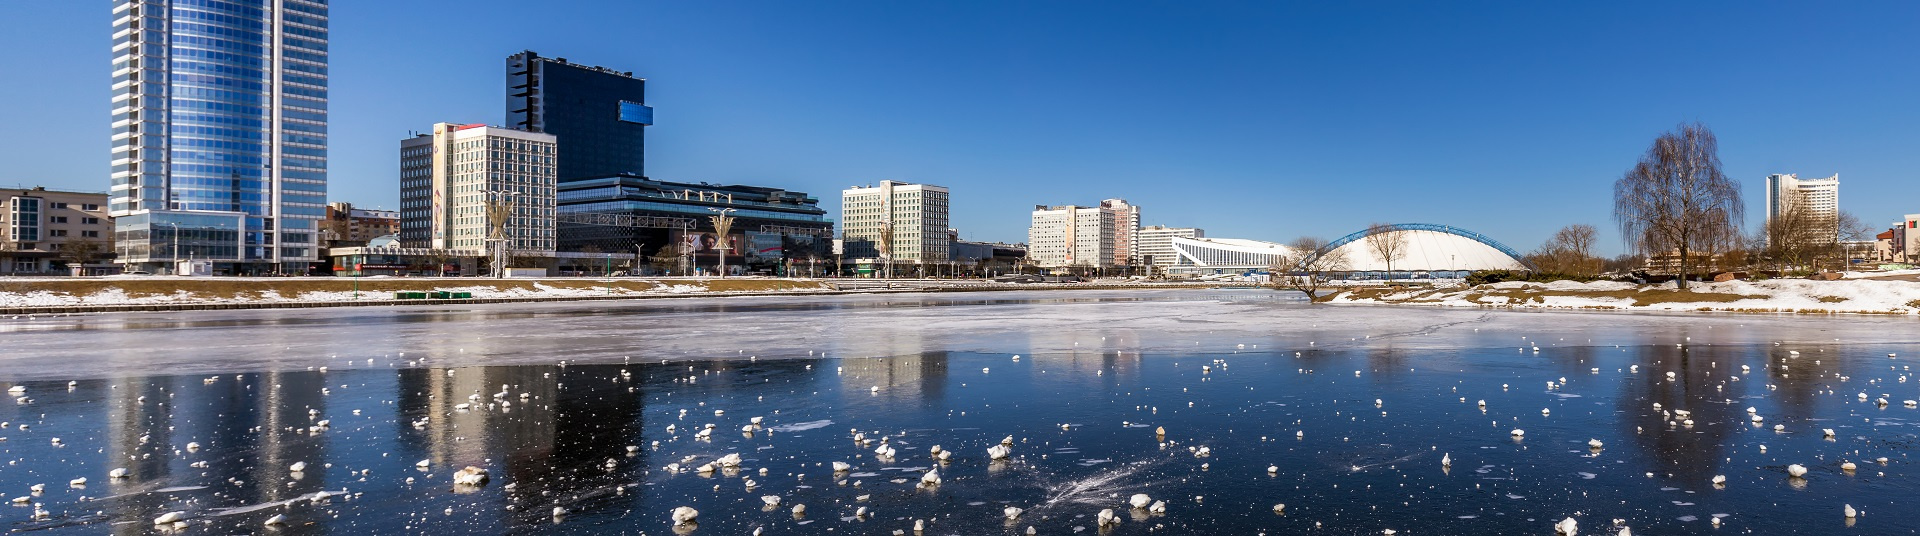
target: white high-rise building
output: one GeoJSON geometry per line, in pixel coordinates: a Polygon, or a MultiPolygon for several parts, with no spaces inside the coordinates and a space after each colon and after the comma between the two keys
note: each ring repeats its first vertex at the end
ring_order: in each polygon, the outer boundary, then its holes
{"type": "Polygon", "coordinates": [[[1172,247],[1172,238],[1205,238],[1204,230],[1197,228],[1173,228],[1157,225],[1141,228],[1139,232],[1137,254],[1142,266],[1170,267],[1180,263],[1180,259],[1172,247]]]}
{"type": "Polygon", "coordinates": [[[898,265],[933,266],[945,265],[950,261],[949,222],[949,191],[946,187],[886,180],[875,186],[854,187],[843,191],[841,227],[844,259],[857,265],[878,263],[893,267],[898,265]]]}
{"type": "Polygon", "coordinates": [[[1110,268],[1135,265],[1138,261],[1140,208],[1121,199],[1107,199],[1095,207],[1068,205],[1056,206],[1036,205],[1032,215],[1029,233],[1029,260],[1036,266],[1048,268],[1110,268]]]}
{"type": "Polygon", "coordinates": [[[503,218],[505,249],[515,257],[554,257],[555,245],[556,138],[552,134],[534,133],[498,127],[437,123],[432,132],[401,141],[401,242],[403,247],[482,252],[492,250],[489,208],[503,218]]]}
{"type": "Polygon", "coordinates": [[[1839,179],[1837,174],[1827,178],[1817,179],[1800,179],[1794,174],[1773,174],[1766,177],[1766,211],[1767,221],[1771,222],[1777,215],[1788,208],[1788,204],[1796,195],[1803,199],[1811,221],[1829,222],[1833,233],[1838,234],[1837,219],[1839,211],[1837,202],[1839,179]]]}

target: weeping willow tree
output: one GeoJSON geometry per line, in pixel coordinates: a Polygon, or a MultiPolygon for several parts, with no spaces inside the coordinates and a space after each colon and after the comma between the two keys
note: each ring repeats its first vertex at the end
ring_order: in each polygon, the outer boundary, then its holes
{"type": "Polygon", "coordinates": [[[1680,124],[1676,131],[1661,134],[1639,161],[1616,182],[1614,218],[1629,246],[1637,252],[1648,255],[1660,255],[1677,251],[1679,262],[1679,289],[1686,289],[1693,254],[1721,252],[1739,241],[1738,221],[1744,216],[1744,207],[1738,193],[1739,183],[1722,173],[1715,135],[1703,123],[1680,124]]]}

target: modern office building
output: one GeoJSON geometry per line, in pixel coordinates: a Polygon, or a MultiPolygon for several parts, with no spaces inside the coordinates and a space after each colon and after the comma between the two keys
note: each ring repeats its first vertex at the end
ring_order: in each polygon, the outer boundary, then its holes
{"type": "Polygon", "coordinates": [[[644,177],[644,151],[645,127],[653,123],[653,109],[645,104],[645,79],[634,77],[633,73],[571,63],[564,58],[545,58],[532,51],[524,51],[507,58],[506,97],[507,127],[530,132],[550,134],[558,138],[560,154],[556,177],[561,182],[629,174],[644,177]]]}
{"type": "Polygon", "coordinates": [[[349,243],[364,244],[378,237],[400,234],[400,211],[355,208],[351,203],[341,202],[328,203],[327,217],[321,231],[324,241],[331,243],[345,242],[349,243]]]}
{"type": "Polygon", "coordinates": [[[644,266],[629,267],[639,274],[713,273],[724,257],[728,272],[785,275],[793,273],[821,273],[831,262],[829,243],[833,235],[833,222],[828,219],[817,198],[806,193],[768,187],[658,181],[635,175],[617,175],[561,183],[558,188],[558,247],[561,252],[639,254],[644,266]],[[723,213],[733,219],[723,241],[712,218],[723,213]]]}
{"type": "Polygon", "coordinates": [[[1789,203],[1796,199],[1801,199],[1811,221],[1827,222],[1837,239],[1837,217],[1839,212],[1837,198],[1839,179],[1837,174],[1823,179],[1800,179],[1794,174],[1773,174],[1766,177],[1766,211],[1767,221],[1771,222],[1781,213],[1790,208],[1789,203]]]}
{"type": "Polygon", "coordinates": [[[1171,243],[1173,238],[1205,238],[1204,230],[1197,228],[1173,228],[1158,225],[1140,228],[1138,236],[1137,257],[1141,266],[1164,268],[1178,264],[1180,259],[1173,249],[1171,243]]]}
{"type": "Polygon", "coordinates": [[[555,181],[556,143],[553,135],[476,124],[462,125],[439,123],[429,132],[400,142],[401,246],[407,248],[495,253],[497,243],[512,257],[553,258],[555,250],[555,181]],[[495,221],[504,223],[499,235],[494,234],[495,221]]]}
{"type": "Polygon", "coordinates": [[[854,269],[856,274],[885,276],[929,273],[930,267],[944,265],[950,261],[949,224],[949,191],[946,187],[885,180],[874,186],[857,186],[842,191],[842,256],[854,269]]]}
{"type": "Polygon", "coordinates": [[[113,4],[113,76],[110,213],[115,219],[115,244],[119,261],[129,267],[159,272],[172,271],[175,251],[212,263],[212,271],[247,274],[304,273],[316,258],[317,223],[325,217],[328,107],[328,6],[326,0],[221,1],[115,0],[113,4]]]}
{"type": "Polygon", "coordinates": [[[994,242],[981,242],[960,240],[955,232],[949,232],[949,238],[952,275],[965,276],[992,276],[1012,273],[1018,270],[1026,256],[1026,248],[1024,244],[1010,244],[994,242]]]}
{"type": "Polygon", "coordinates": [[[1108,199],[1093,207],[1071,205],[1055,206],[1037,205],[1033,211],[1029,233],[1029,259],[1037,266],[1044,268],[1082,268],[1101,269],[1127,267],[1137,264],[1140,208],[1121,199],[1108,199]]]}
{"type": "Polygon", "coordinates": [[[50,274],[63,275],[93,275],[109,269],[102,263],[113,256],[113,223],[106,210],[109,195],[102,193],[57,191],[36,187],[31,189],[0,190],[0,206],[5,212],[0,218],[0,275],[50,274]],[[78,273],[69,268],[84,266],[78,273]]]}

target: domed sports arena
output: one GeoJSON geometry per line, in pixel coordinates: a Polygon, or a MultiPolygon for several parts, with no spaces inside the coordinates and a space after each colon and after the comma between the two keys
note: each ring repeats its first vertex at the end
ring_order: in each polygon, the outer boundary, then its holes
{"type": "MultiPolygon", "coordinates": [[[[1532,270],[1520,253],[1490,238],[1467,230],[1445,225],[1413,223],[1383,226],[1381,231],[1405,242],[1402,254],[1391,263],[1392,279],[1425,277],[1444,278],[1464,277],[1466,272],[1478,270],[1532,270]]],[[[1347,262],[1346,271],[1355,279],[1385,279],[1390,265],[1369,246],[1366,237],[1375,230],[1369,229],[1353,233],[1332,242],[1322,251],[1345,255],[1347,262]]]]}

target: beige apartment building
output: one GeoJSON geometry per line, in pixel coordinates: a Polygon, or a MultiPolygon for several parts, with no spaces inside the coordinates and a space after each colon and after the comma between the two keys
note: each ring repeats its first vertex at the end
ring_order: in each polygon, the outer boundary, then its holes
{"type": "Polygon", "coordinates": [[[949,190],[941,186],[883,180],[876,186],[860,186],[843,190],[842,217],[842,254],[847,262],[853,264],[857,274],[878,276],[923,274],[932,267],[946,266],[950,261],[949,218],[949,190]]]}
{"type": "Polygon", "coordinates": [[[44,186],[28,189],[0,190],[0,200],[6,213],[0,224],[0,275],[95,275],[117,271],[105,261],[113,257],[114,225],[106,210],[108,195],[103,192],[95,193],[48,190],[44,186]]]}
{"type": "Polygon", "coordinates": [[[363,244],[379,237],[399,234],[401,228],[399,211],[355,208],[352,204],[344,202],[333,202],[328,204],[327,215],[322,231],[323,241],[330,244],[343,242],[354,244],[363,244]]]}
{"type": "Polygon", "coordinates": [[[1055,206],[1035,205],[1029,231],[1029,260],[1036,266],[1044,268],[1093,268],[1098,269],[1134,266],[1138,261],[1140,206],[1130,204],[1123,199],[1107,199],[1092,207],[1069,205],[1055,206]]]}

